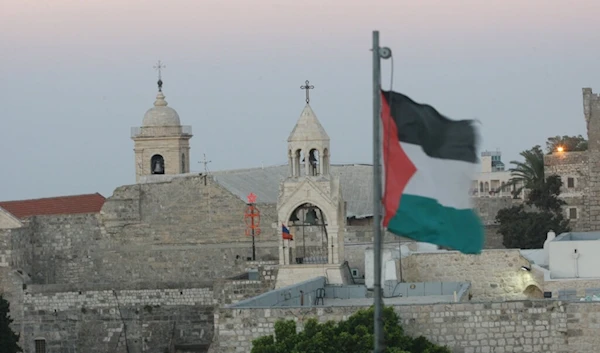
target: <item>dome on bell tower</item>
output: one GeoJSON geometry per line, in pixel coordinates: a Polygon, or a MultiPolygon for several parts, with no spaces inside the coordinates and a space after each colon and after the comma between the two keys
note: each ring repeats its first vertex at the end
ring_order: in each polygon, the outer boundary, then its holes
{"type": "Polygon", "coordinates": [[[169,107],[164,95],[160,90],[157,95],[156,100],[154,103],[154,107],[150,108],[145,114],[143,120],[142,126],[180,126],[181,124],[179,116],[177,112],[173,108],[169,107]]]}
{"type": "Polygon", "coordinates": [[[162,175],[172,175],[190,173],[190,146],[189,141],[192,136],[191,126],[182,126],[179,115],[173,108],[169,107],[162,90],[163,82],[161,76],[161,69],[165,67],[160,60],[155,67],[158,72],[158,92],[153,107],[146,111],[141,127],[132,127],[131,136],[134,142],[136,182],[144,182],[150,180],[161,180],[162,175]]]}

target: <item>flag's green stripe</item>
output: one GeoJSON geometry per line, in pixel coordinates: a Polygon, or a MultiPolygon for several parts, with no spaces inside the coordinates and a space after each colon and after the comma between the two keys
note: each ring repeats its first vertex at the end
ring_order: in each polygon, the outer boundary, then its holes
{"type": "Polygon", "coordinates": [[[465,253],[476,254],[481,252],[484,244],[484,228],[479,218],[472,209],[458,209],[442,206],[434,199],[405,194],[401,196],[400,206],[396,214],[390,221],[387,229],[394,234],[407,237],[420,242],[425,242],[447,247],[465,253]]]}

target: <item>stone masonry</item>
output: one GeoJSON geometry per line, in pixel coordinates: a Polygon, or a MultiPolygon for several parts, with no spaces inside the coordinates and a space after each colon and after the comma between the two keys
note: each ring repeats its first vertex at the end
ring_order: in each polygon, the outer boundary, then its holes
{"type": "Polygon", "coordinates": [[[570,219],[571,228],[575,231],[584,231],[589,229],[589,217],[587,205],[589,201],[589,155],[588,151],[575,151],[573,152],[555,152],[544,157],[545,171],[545,175],[556,175],[560,176],[563,183],[561,190],[561,197],[567,204],[565,207],[565,216],[570,219]]]}
{"type": "MultiPolygon", "coordinates": [[[[600,314],[600,303],[590,302],[579,302],[543,301],[515,301],[492,303],[461,303],[426,305],[406,305],[394,307],[407,334],[414,336],[422,335],[436,343],[448,346],[456,353],[503,353],[526,352],[563,353],[597,353],[600,342],[600,337],[597,333],[600,314]]],[[[250,352],[252,340],[262,336],[273,334],[275,322],[281,319],[295,320],[301,330],[303,321],[314,316],[321,322],[345,320],[361,307],[334,307],[318,308],[307,308],[236,309],[220,308],[215,315],[216,339],[210,352],[217,353],[250,352]]]]}
{"type": "Polygon", "coordinates": [[[589,184],[588,201],[587,203],[589,222],[588,230],[595,230],[600,229],[600,96],[593,93],[591,88],[583,88],[583,102],[584,114],[588,129],[588,139],[589,143],[588,147],[589,159],[589,184]]]}
{"type": "Polygon", "coordinates": [[[521,266],[531,266],[528,260],[522,257],[518,249],[509,250],[485,250],[478,256],[468,255],[457,252],[427,253],[415,253],[401,260],[402,274],[405,282],[463,281],[471,283],[470,291],[473,301],[487,301],[516,300],[529,298],[526,289],[530,286],[538,287],[541,291],[543,284],[538,282],[530,273],[521,270],[521,266]]]}

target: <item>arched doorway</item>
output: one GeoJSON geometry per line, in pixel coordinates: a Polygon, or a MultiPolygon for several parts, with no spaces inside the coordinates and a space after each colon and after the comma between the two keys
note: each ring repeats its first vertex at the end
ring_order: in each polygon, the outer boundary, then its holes
{"type": "Polygon", "coordinates": [[[328,264],[328,245],[327,222],[324,214],[320,208],[313,204],[309,203],[304,203],[295,209],[292,213],[288,222],[291,231],[294,236],[294,245],[292,257],[292,263],[301,264],[328,264]]]}
{"type": "Polygon", "coordinates": [[[529,299],[543,299],[543,293],[541,289],[536,285],[530,284],[532,285],[527,286],[523,292],[524,295],[529,299]]]}

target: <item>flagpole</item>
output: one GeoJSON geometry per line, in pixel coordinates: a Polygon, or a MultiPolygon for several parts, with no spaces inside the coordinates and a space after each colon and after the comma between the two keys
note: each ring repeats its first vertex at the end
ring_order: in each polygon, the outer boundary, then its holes
{"type": "Polygon", "coordinates": [[[382,353],[384,349],[383,317],[382,288],[381,282],[382,262],[381,253],[382,249],[381,210],[382,187],[381,166],[381,155],[380,150],[381,146],[380,133],[381,83],[381,75],[379,45],[379,31],[373,31],[372,37],[373,69],[373,208],[374,252],[374,353],[382,353]]]}

